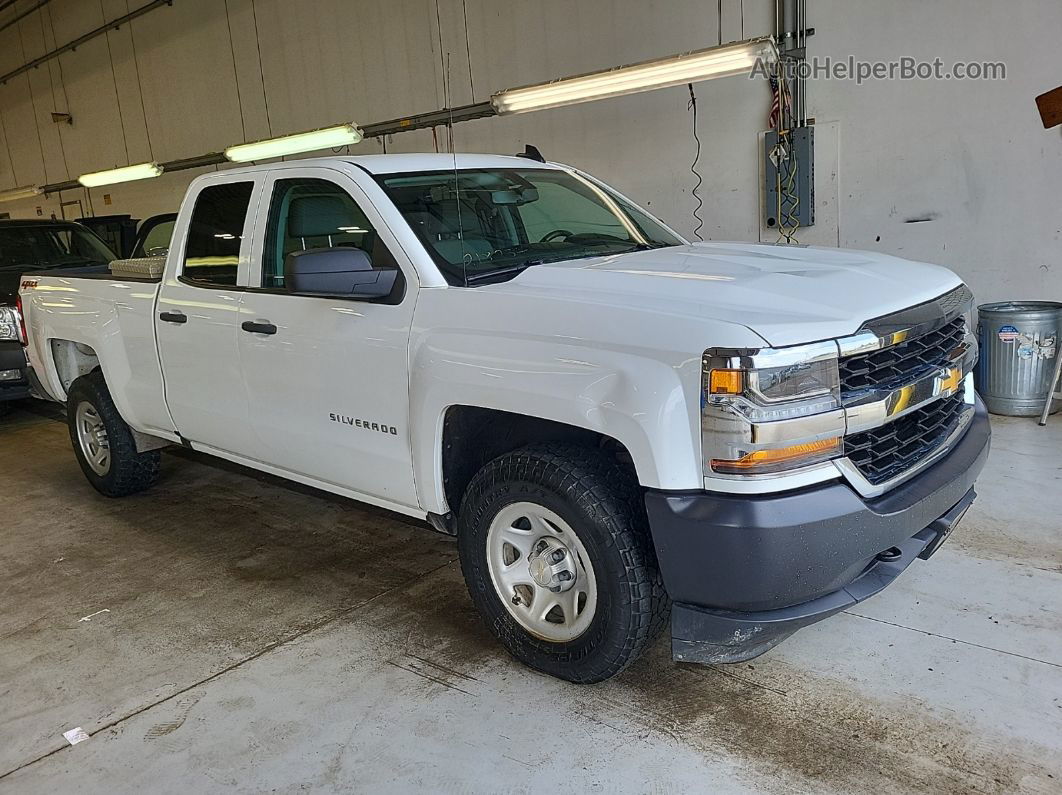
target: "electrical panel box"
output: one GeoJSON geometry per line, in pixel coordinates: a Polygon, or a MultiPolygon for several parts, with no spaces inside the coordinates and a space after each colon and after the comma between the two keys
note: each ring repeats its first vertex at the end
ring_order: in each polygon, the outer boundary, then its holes
{"type": "Polygon", "coordinates": [[[815,196],[814,191],[814,126],[805,126],[792,129],[780,135],[775,131],[768,131],[764,137],[764,172],[766,180],[765,191],[764,222],[768,228],[792,230],[798,227],[805,227],[814,225],[815,196]]]}

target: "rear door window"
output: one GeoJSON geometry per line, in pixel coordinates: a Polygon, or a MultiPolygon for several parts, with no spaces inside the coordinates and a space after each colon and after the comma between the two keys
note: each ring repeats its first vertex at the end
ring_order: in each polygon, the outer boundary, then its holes
{"type": "Polygon", "coordinates": [[[199,193],[196,199],[189,228],[182,272],[183,279],[206,286],[231,287],[237,284],[239,258],[246,217],[254,183],[249,181],[208,186],[199,193]]]}

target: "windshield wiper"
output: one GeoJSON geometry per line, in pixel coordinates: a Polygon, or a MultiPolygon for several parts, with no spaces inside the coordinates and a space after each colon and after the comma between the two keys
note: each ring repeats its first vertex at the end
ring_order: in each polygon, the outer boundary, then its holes
{"type": "Polygon", "coordinates": [[[637,243],[629,251],[639,251],[652,250],[669,247],[671,247],[675,244],[663,243],[637,243]]]}
{"type": "Polygon", "coordinates": [[[464,274],[464,280],[466,285],[475,283],[497,277],[502,277],[512,275],[516,275],[533,266],[542,264],[543,260],[534,260],[521,263],[519,265],[471,274],[464,274]]]}

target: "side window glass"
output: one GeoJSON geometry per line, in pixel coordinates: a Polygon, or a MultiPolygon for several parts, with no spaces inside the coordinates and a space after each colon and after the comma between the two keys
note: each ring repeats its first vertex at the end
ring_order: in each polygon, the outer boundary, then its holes
{"type": "Polygon", "coordinates": [[[297,178],[276,181],[271,202],[264,252],[261,288],[284,289],[284,262],[288,254],[303,250],[344,247],[358,248],[367,253],[374,268],[395,267],[396,263],[366,216],[351,196],[340,186],[323,179],[297,178]]]}
{"type": "Polygon", "coordinates": [[[142,257],[165,256],[168,252],[175,223],[175,219],[168,219],[155,223],[150,227],[134,253],[134,257],[142,257]]]}
{"type": "Polygon", "coordinates": [[[189,228],[182,275],[189,280],[211,286],[235,286],[244,224],[253,187],[252,181],[208,186],[197,195],[189,228]]]}

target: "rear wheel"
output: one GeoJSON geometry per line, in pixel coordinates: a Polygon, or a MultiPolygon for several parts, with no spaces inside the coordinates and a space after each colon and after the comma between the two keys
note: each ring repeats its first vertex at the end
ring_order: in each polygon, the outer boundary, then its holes
{"type": "Polygon", "coordinates": [[[463,499],[458,541],[463,570],[472,600],[492,631],[513,656],[533,668],[573,682],[586,683],[602,681],[621,671],[644,650],[666,620],[669,606],[650,541],[640,489],[632,476],[600,452],[571,445],[547,444],[521,449],[489,462],[473,479],[463,499]]]}
{"type": "Polygon", "coordinates": [[[152,486],[159,476],[160,451],[137,452],[131,429],[120,416],[107,389],[102,373],[97,370],[75,380],[68,391],[67,412],[69,430],[74,451],[83,472],[91,484],[102,494],[112,497],[127,496],[152,486]]]}

